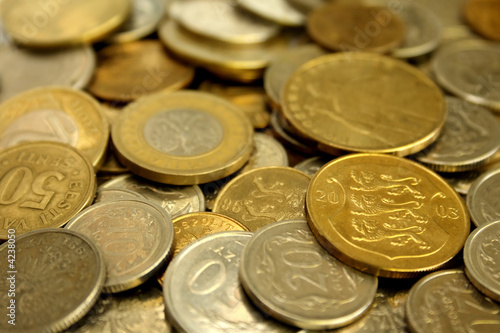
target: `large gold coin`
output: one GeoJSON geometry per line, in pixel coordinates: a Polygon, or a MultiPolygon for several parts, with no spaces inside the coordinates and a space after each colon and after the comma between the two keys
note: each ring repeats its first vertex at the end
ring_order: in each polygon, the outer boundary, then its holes
{"type": "Polygon", "coordinates": [[[221,98],[204,93],[191,91],[180,91],[172,93],[160,93],[146,97],[129,106],[115,122],[112,129],[112,137],[120,162],[138,175],[151,180],[174,185],[189,185],[213,181],[229,175],[239,169],[249,159],[253,146],[253,129],[246,115],[235,105],[221,98]]]}
{"type": "Polygon", "coordinates": [[[322,245],[331,253],[344,262],[362,271],[381,276],[399,278],[411,277],[423,272],[438,269],[450,260],[461,250],[470,231],[470,219],[466,206],[461,198],[441,177],[417,163],[396,156],[372,154],[355,154],[333,160],[323,167],[313,178],[307,191],[306,202],[307,219],[312,230],[322,245]]]}
{"type": "Polygon", "coordinates": [[[320,57],[308,62],[298,69],[289,79],[281,96],[281,103],[284,114],[291,124],[302,134],[318,142],[318,149],[335,154],[340,151],[382,153],[390,153],[403,156],[419,151],[435,141],[446,119],[446,110],[444,98],[438,87],[420,71],[404,62],[384,56],[366,53],[339,53],[320,57]]]}
{"type": "Polygon", "coordinates": [[[88,89],[93,95],[106,100],[128,101],[160,91],[172,91],[180,89],[188,85],[194,77],[194,69],[183,64],[169,56],[159,41],[151,40],[145,40],[119,44],[111,45],[102,49],[98,52],[98,64],[94,78],[88,89]]]}
{"type": "Polygon", "coordinates": [[[108,142],[109,132],[108,123],[99,103],[87,93],[69,88],[57,87],[45,87],[33,89],[15,96],[0,105],[0,149],[9,147],[21,142],[36,141],[55,141],[68,144],[78,149],[92,164],[96,169],[103,163],[108,142]]]}
{"type": "Polygon", "coordinates": [[[17,235],[30,231],[45,228],[54,228],[61,227],[85,207],[91,204],[96,191],[96,182],[95,175],[92,165],[75,149],[68,145],[54,142],[33,142],[18,145],[0,152],[0,239],[7,239],[9,229],[15,229],[17,235]]]}
{"type": "Polygon", "coordinates": [[[41,1],[35,2],[31,0],[5,0],[2,4],[0,13],[5,28],[16,42],[32,47],[58,47],[76,44],[93,42],[103,38],[116,29],[124,22],[128,15],[130,8],[129,0],[87,0],[41,1]]]}
{"type": "Polygon", "coordinates": [[[496,41],[500,41],[500,0],[469,0],[465,3],[464,10],[464,17],[466,21],[473,30],[485,38],[496,41]]]}

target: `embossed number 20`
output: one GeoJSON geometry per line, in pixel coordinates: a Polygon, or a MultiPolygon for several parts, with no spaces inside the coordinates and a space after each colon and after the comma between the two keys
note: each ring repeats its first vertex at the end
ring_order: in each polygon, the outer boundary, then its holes
{"type": "Polygon", "coordinates": [[[48,178],[55,177],[59,182],[65,178],[62,173],[55,171],[48,171],[40,174],[33,179],[33,175],[31,170],[25,167],[16,167],[8,172],[0,181],[0,205],[9,205],[14,203],[21,199],[26,193],[30,187],[35,194],[43,196],[43,198],[38,202],[27,200],[23,201],[19,206],[20,207],[44,210],[54,194],[54,191],[44,190],[43,185],[48,178]]]}

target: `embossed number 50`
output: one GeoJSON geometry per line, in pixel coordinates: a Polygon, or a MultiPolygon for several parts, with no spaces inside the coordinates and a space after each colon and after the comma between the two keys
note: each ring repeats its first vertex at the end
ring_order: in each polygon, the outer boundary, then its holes
{"type": "Polygon", "coordinates": [[[8,172],[0,181],[0,205],[9,205],[14,203],[21,199],[26,193],[30,187],[35,194],[43,196],[39,202],[28,200],[23,201],[18,207],[32,208],[42,210],[44,210],[55,192],[53,191],[44,190],[43,185],[49,177],[55,177],[59,182],[65,178],[62,173],[55,171],[51,171],[43,172],[33,179],[33,175],[31,170],[25,167],[16,167],[8,172]]]}

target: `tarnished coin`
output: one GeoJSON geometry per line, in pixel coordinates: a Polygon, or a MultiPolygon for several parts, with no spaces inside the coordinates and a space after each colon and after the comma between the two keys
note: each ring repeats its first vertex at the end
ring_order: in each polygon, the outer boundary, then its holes
{"type": "Polygon", "coordinates": [[[102,251],[107,271],[104,292],[118,292],[136,287],[144,282],[153,275],[167,260],[172,248],[173,240],[173,226],[170,216],[160,207],[150,202],[139,200],[122,200],[111,202],[102,202],[94,205],[83,211],[69,222],[65,228],[83,233],[92,239],[102,251]]]}
{"type": "Polygon", "coordinates": [[[164,208],[172,218],[188,213],[205,211],[205,201],[204,196],[198,185],[184,186],[177,186],[167,185],[149,181],[145,179],[128,174],[111,179],[103,184],[99,187],[104,189],[111,188],[121,188],[131,190],[142,195],[151,201],[164,208]]]}
{"type": "Polygon", "coordinates": [[[276,222],[261,228],[247,244],[242,254],[239,273],[242,285],[249,296],[265,313],[285,323],[307,329],[329,329],[344,326],[356,320],[368,310],[375,297],[377,289],[377,278],[354,269],[337,260],[326,251],[316,240],[305,220],[276,222]]]}
{"type": "Polygon", "coordinates": [[[111,37],[107,39],[107,42],[120,43],[128,42],[140,39],[154,32],[161,20],[165,12],[164,5],[164,0],[131,0],[131,10],[126,20],[120,27],[111,37]]]}
{"type": "Polygon", "coordinates": [[[241,254],[245,246],[252,236],[252,233],[233,231],[210,235],[202,238],[190,244],[175,257],[169,265],[165,277],[163,289],[167,318],[181,331],[190,333],[209,332],[224,332],[246,333],[250,331],[255,332],[298,332],[298,330],[266,317],[254,307],[243,291],[238,278],[238,271],[241,254]]]}
{"type": "Polygon", "coordinates": [[[191,0],[189,1],[177,1],[172,5],[175,7],[170,10],[174,12],[174,17],[179,24],[186,29],[196,34],[224,42],[236,44],[248,44],[265,42],[274,37],[279,33],[280,29],[278,25],[250,13],[237,6],[236,0],[191,0]]]}
{"type": "Polygon", "coordinates": [[[485,38],[496,41],[500,41],[500,0],[467,0],[463,8],[464,12],[464,17],[469,26],[476,32],[485,38]]]}
{"type": "Polygon", "coordinates": [[[326,51],[315,45],[309,44],[307,45],[300,46],[290,50],[277,57],[271,62],[266,70],[264,77],[264,86],[267,95],[273,108],[280,109],[280,99],[282,90],[292,73],[305,63],[310,60],[326,54],[326,51]]]}
{"type": "Polygon", "coordinates": [[[238,4],[247,10],[259,16],[282,25],[289,26],[300,26],[304,25],[306,20],[305,15],[287,2],[287,0],[269,0],[263,1],[241,0],[237,0],[238,4]]]}
{"type": "Polygon", "coordinates": [[[98,102],[86,93],[72,89],[60,87],[41,87],[24,92],[0,104],[0,150],[22,142],[39,141],[54,141],[68,144],[78,149],[92,164],[96,169],[103,163],[108,142],[109,128],[105,117],[98,102]]]}
{"type": "Polygon", "coordinates": [[[498,199],[500,192],[500,167],[488,171],[475,180],[472,184],[467,195],[466,203],[470,212],[471,218],[476,227],[479,227],[495,221],[500,220],[500,207],[498,199]]]}
{"type": "Polygon", "coordinates": [[[446,118],[446,111],[444,97],[436,84],[417,69],[402,61],[379,55],[367,53],[338,53],[320,57],[307,62],[291,76],[284,88],[281,101],[282,111],[291,124],[302,134],[318,142],[318,147],[327,152],[336,154],[340,151],[359,152],[388,153],[404,156],[421,150],[437,139],[446,118]]]}
{"type": "Polygon", "coordinates": [[[433,144],[423,151],[415,155],[416,160],[434,170],[442,172],[455,172],[473,170],[491,160],[500,147],[500,124],[488,109],[454,97],[446,97],[447,111],[447,116],[445,124],[441,133],[437,140],[433,144]]]}
{"type": "Polygon", "coordinates": [[[500,256],[500,220],[482,226],[474,230],[470,235],[465,243],[464,252],[465,273],[474,286],[484,294],[500,303],[500,276],[498,271],[500,256]]]}
{"type": "MultiPolygon", "coordinates": [[[[105,275],[104,261],[98,249],[92,241],[85,236],[69,230],[57,229],[45,229],[31,232],[14,238],[14,243],[7,242],[0,247],[0,256],[4,262],[0,276],[0,305],[3,309],[4,317],[0,322],[0,331],[5,332],[20,332],[27,333],[50,332],[59,332],[65,329],[83,317],[92,307],[98,298],[104,283],[105,275]],[[7,258],[13,258],[7,267],[7,258]],[[14,244],[14,249],[9,245],[14,244]]],[[[17,232],[10,234],[17,236],[17,232]]]]}
{"type": "Polygon", "coordinates": [[[500,46],[494,43],[478,40],[465,40],[451,43],[444,46],[435,53],[432,60],[431,66],[438,83],[444,88],[454,94],[470,102],[495,109],[500,111],[500,84],[498,78],[500,75],[500,46]]]}
{"type": "Polygon", "coordinates": [[[469,281],[462,270],[445,270],[428,275],[421,279],[411,288],[406,305],[406,315],[411,332],[419,333],[438,332],[463,332],[465,328],[480,332],[495,332],[500,330],[500,306],[480,293],[469,281]]]}
{"type": "Polygon", "coordinates": [[[147,200],[147,198],[141,194],[137,192],[131,190],[118,188],[102,188],[102,187],[97,190],[96,196],[94,200],[94,204],[105,201],[128,200],[126,199],[132,200],[136,199],[143,200],[147,200]]]}
{"type": "Polygon", "coordinates": [[[197,89],[210,93],[228,100],[240,107],[249,118],[254,128],[265,128],[269,125],[270,115],[267,109],[265,92],[261,84],[252,85],[232,84],[228,84],[227,81],[223,81],[219,82],[211,80],[204,80],[197,89]]]}
{"type": "Polygon", "coordinates": [[[77,44],[93,42],[103,38],[116,29],[125,21],[130,9],[129,0],[109,0],[105,1],[95,0],[88,0],[84,1],[72,0],[49,2],[39,2],[35,4],[30,0],[4,0],[1,5],[0,13],[5,28],[16,42],[32,47],[46,48],[51,47],[59,47],[77,44]]]}
{"type": "Polygon", "coordinates": [[[7,44],[0,47],[0,100],[4,101],[22,92],[35,88],[45,86],[65,86],[80,89],[85,88],[92,76],[95,68],[95,54],[93,50],[90,46],[83,46],[71,48],[67,48],[50,51],[37,51],[24,49],[11,44],[7,44]]]}
{"type": "Polygon", "coordinates": [[[307,192],[306,201],[307,219],[312,230],[322,245],[339,259],[360,270],[384,277],[403,278],[413,276],[437,269],[447,263],[462,249],[470,229],[470,219],[467,209],[460,196],[440,177],[428,169],[410,160],[388,155],[366,154],[354,154],[336,159],[325,165],[313,178],[307,192]]]}
{"type": "Polygon", "coordinates": [[[247,164],[238,173],[243,173],[257,168],[271,166],[288,166],[288,156],[286,151],[282,144],[272,137],[266,134],[260,133],[254,133],[254,149],[247,164]]]}
{"type": "Polygon", "coordinates": [[[388,53],[397,48],[403,41],[405,37],[405,24],[398,16],[394,14],[387,8],[379,6],[367,6],[360,4],[337,4],[333,3],[319,7],[309,14],[307,21],[307,30],[312,39],[324,47],[333,51],[358,51],[384,53],[388,53]]]}
{"type": "Polygon", "coordinates": [[[96,191],[96,182],[94,170],[90,164],[76,149],[64,144],[52,142],[33,142],[19,145],[0,151],[0,223],[2,227],[0,231],[0,239],[8,239],[8,230],[14,229],[17,235],[30,231],[45,228],[54,228],[61,227],[85,207],[91,204],[96,191]]]}
{"type": "Polygon", "coordinates": [[[93,81],[89,85],[88,90],[97,97],[109,100],[128,101],[144,96],[159,92],[172,91],[178,90],[188,85],[194,77],[194,69],[181,63],[167,54],[159,40],[142,40],[128,43],[107,46],[98,52],[98,64],[93,81]]]}
{"type": "Polygon", "coordinates": [[[287,167],[262,167],[242,174],[231,180],[220,192],[215,201],[213,211],[231,217],[245,225],[251,231],[255,231],[268,224],[278,221],[300,219],[305,217],[304,207],[306,190],[310,180],[309,176],[295,169],[287,167]]]}
{"type": "Polygon", "coordinates": [[[247,117],[237,106],[221,98],[200,92],[188,91],[171,93],[161,93],[149,96],[128,107],[113,125],[112,132],[113,142],[117,150],[120,162],[126,166],[134,173],[145,178],[164,183],[178,185],[188,185],[208,182],[225,177],[237,170],[249,159],[252,148],[253,129],[247,117]]]}
{"type": "Polygon", "coordinates": [[[152,287],[140,288],[131,291],[118,294],[102,294],[94,306],[85,317],[63,332],[65,333],[113,333],[117,332],[130,333],[170,333],[171,329],[170,324],[166,321],[165,317],[163,297],[161,291],[152,287]]]}

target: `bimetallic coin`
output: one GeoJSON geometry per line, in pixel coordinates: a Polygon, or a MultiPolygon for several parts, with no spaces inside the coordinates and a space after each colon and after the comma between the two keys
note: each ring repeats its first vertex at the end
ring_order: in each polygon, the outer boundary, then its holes
{"type": "Polygon", "coordinates": [[[65,86],[77,89],[82,89],[87,86],[93,74],[95,67],[95,53],[91,46],[83,46],[47,51],[36,51],[17,47],[12,44],[8,44],[0,46],[0,69],[1,73],[0,82],[0,100],[4,101],[18,94],[33,88],[48,86],[65,86]]]}
{"type": "Polygon", "coordinates": [[[464,247],[464,253],[465,273],[474,286],[484,294],[500,303],[500,276],[499,272],[500,248],[500,220],[480,227],[474,230],[469,236],[464,247]]]}
{"type": "Polygon", "coordinates": [[[295,169],[287,167],[263,167],[246,172],[231,180],[220,192],[215,201],[213,211],[231,217],[240,222],[251,231],[255,231],[268,224],[278,221],[300,219],[305,217],[304,205],[306,190],[310,180],[309,176],[295,169]]]}
{"type": "Polygon", "coordinates": [[[300,26],[304,25],[306,20],[305,15],[287,2],[287,0],[269,0],[263,1],[241,0],[237,0],[238,5],[253,13],[266,19],[285,26],[300,26]]]}
{"type": "Polygon", "coordinates": [[[315,58],[326,54],[326,52],[318,46],[309,44],[311,45],[304,45],[290,50],[277,57],[271,62],[266,70],[264,77],[264,85],[266,93],[273,108],[280,109],[280,98],[282,90],[292,73],[298,69],[302,65],[308,61],[315,58]]]}
{"type": "Polygon", "coordinates": [[[210,332],[224,332],[246,333],[250,331],[255,332],[295,332],[299,331],[266,317],[254,307],[243,291],[238,278],[238,271],[241,254],[246,244],[252,238],[252,233],[233,231],[210,235],[202,238],[190,244],[177,255],[168,266],[164,282],[163,289],[167,317],[180,331],[189,333],[210,332]]]}
{"type": "Polygon", "coordinates": [[[0,226],[0,239],[8,239],[8,230],[15,230],[17,235],[30,231],[45,228],[54,228],[61,227],[85,207],[91,204],[96,191],[96,182],[94,170],[90,164],[76,149],[64,144],[52,142],[34,142],[21,144],[1,151],[0,156],[0,226]]]}
{"type": "Polygon", "coordinates": [[[387,8],[379,6],[366,6],[359,4],[337,4],[334,3],[319,7],[309,14],[307,21],[307,30],[312,39],[322,46],[333,51],[358,51],[384,53],[389,53],[401,45],[405,37],[405,24],[401,19],[387,8]]]}
{"type": "Polygon", "coordinates": [[[485,38],[496,41],[500,41],[500,0],[469,0],[465,2],[464,11],[464,17],[469,26],[476,32],[485,38]]]}
{"type": "Polygon", "coordinates": [[[269,315],[285,323],[307,329],[329,329],[344,326],[356,320],[368,310],[375,297],[377,289],[377,278],[354,269],[337,260],[326,251],[316,240],[305,220],[275,222],[260,229],[246,245],[241,258],[239,274],[242,285],[256,305],[269,315]]]}
{"type": "Polygon", "coordinates": [[[153,40],[142,40],[128,43],[107,46],[98,52],[98,64],[93,81],[89,85],[88,90],[94,95],[103,99],[121,101],[129,101],[158,92],[175,91],[187,86],[194,77],[194,69],[181,63],[168,55],[159,41],[153,40]]]}
{"type": "Polygon", "coordinates": [[[119,200],[121,201],[103,202],[94,205],[83,211],[69,222],[65,228],[83,233],[92,239],[100,249],[103,255],[107,273],[103,291],[110,292],[119,292],[133,288],[141,284],[153,275],[167,260],[172,248],[173,240],[173,226],[170,216],[160,207],[150,202],[138,200],[119,200]]]}
{"type": "Polygon", "coordinates": [[[130,8],[130,3],[126,0],[109,0],[105,1],[93,0],[80,1],[76,0],[70,0],[50,2],[39,2],[35,4],[30,0],[3,0],[0,13],[5,28],[16,42],[27,46],[40,48],[59,47],[93,42],[103,38],[122,24],[128,15],[130,8]]]}
{"type": "Polygon", "coordinates": [[[495,221],[500,220],[500,208],[498,198],[500,194],[500,168],[495,168],[483,174],[473,182],[468,192],[466,201],[472,220],[476,227],[479,227],[495,221]]]}
{"type": "Polygon", "coordinates": [[[342,151],[355,152],[389,153],[404,156],[421,150],[436,140],[446,119],[446,111],[444,97],[436,84],[417,69],[402,61],[380,55],[365,53],[338,53],[320,57],[307,62],[292,75],[285,86],[282,94],[281,104],[283,113],[294,128],[305,136],[318,142],[318,148],[329,153],[337,154],[342,151]]]}
{"type": "Polygon", "coordinates": [[[421,279],[411,288],[406,305],[406,315],[410,330],[415,333],[442,332],[463,332],[465,328],[472,329],[476,332],[495,332],[500,330],[500,306],[480,293],[469,281],[462,270],[446,270],[431,274],[421,279]]]}
{"type": "Polygon", "coordinates": [[[14,259],[8,266],[2,262],[3,269],[0,274],[0,304],[4,313],[4,318],[0,322],[0,331],[5,332],[20,332],[27,333],[50,332],[60,332],[79,320],[90,310],[98,298],[103,286],[105,275],[104,261],[99,250],[93,242],[85,236],[73,231],[61,229],[47,229],[35,231],[19,236],[15,233],[14,243],[6,243],[0,246],[0,256],[6,264],[13,252],[14,259]],[[10,244],[15,244],[15,248],[12,253],[10,244]]]}
{"type": "Polygon", "coordinates": [[[65,331],[63,333],[112,333],[116,332],[125,333],[170,333],[171,329],[170,324],[165,320],[164,304],[161,290],[152,287],[146,288],[141,287],[130,292],[126,292],[118,294],[109,294],[103,293],[94,306],[85,317],[65,331]]]}
{"type": "Polygon", "coordinates": [[[224,42],[235,44],[248,44],[265,42],[278,34],[280,30],[279,26],[271,22],[261,18],[246,11],[237,6],[236,0],[192,0],[188,1],[177,1],[173,4],[175,8],[170,9],[175,12],[174,17],[179,24],[186,29],[196,34],[224,42]]]}
{"type": "Polygon", "coordinates": [[[148,200],[143,195],[137,192],[131,190],[116,188],[102,188],[102,187],[97,190],[96,196],[94,200],[94,204],[105,201],[127,200],[132,200],[136,199],[143,200],[148,200]]]}
{"type": "Polygon", "coordinates": [[[128,17],[116,32],[107,40],[107,42],[118,43],[128,42],[140,39],[154,32],[155,31],[165,12],[164,5],[164,0],[131,0],[131,10],[128,17]]]}
{"type": "Polygon", "coordinates": [[[288,156],[286,151],[282,144],[272,137],[266,134],[260,133],[254,133],[254,150],[247,164],[238,173],[243,173],[257,168],[271,166],[288,166],[288,156]]]}
{"type": "Polygon", "coordinates": [[[428,169],[410,160],[388,155],[366,154],[354,154],[336,159],[325,165],[313,178],[307,191],[306,202],[307,219],[312,230],[322,245],[331,253],[344,262],[362,271],[381,276],[396,278],[407,278],[440,268],[450,260],[461,250],[470,231],[470,219],[467,209],[460,196],[440,177],[428,169]]]}
{"type": "Polygon", "coordinates": [[[423,151],[413,157],[419,162],[434,170],[442,172],[455,172],[472,170],[477,168],[492,159],[500,147],[500,124],[487,108],[482,107],[454,97],[446,97],[447,111],[447,116],[445,124],[439,137],[433,144],[423,151]]]}
{"type": "Polygon", "coordinates": [[[178,185],[189,185],[203,183],[223,178],[237,170],[249,159],[252,148],[253,129],[247,117],[237,106],[221,98],[200,92],[184,91],[180,92],[155,94],[141,100],[127,108],[112,128],[112,139],[118,153],[119,161],[126,166],[134,173],[145,178],[164,183],[178,185]]]}
{"type": "Polygon", "coordinates": [[[442,47],[434,54],[431,65],[434,74],[439,84],[444,88],[454,94],[470,102],[492,108],[496,110],[500,110],[500,85],[499,81],[500,73],[500,46],[494,43],[478,40],[464,40],[450,43],[442,47]]]}
{"type": "Polygon", "coordinates": [[[79,150],[92,164],[96,170],[103,163],[108,142],[109,128],[105,117],[98,102],[86,93],[69,88],[57,87],[43,87],[30,90],[20,94],[0,104],[0,150],[23,142],[40,141],[53,141],[68,144],[79,150]]]}
{"type": "Polygon", "coordinates": [[[156,204],[164,208],[167,213],[173,218],[188,213],[205,211],[205,200],[202,192],[198,185],[184,186],[177,186],[167,185],[149,181],[142,178],[128,174],[113,178],[101,185],[101,188],[119,188],[131,190],[140,194],[156,204]]]}

